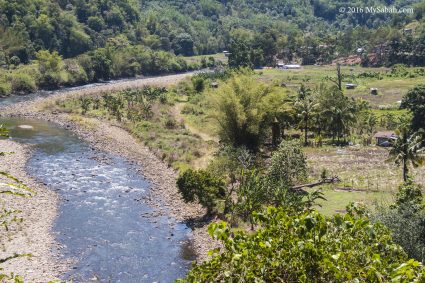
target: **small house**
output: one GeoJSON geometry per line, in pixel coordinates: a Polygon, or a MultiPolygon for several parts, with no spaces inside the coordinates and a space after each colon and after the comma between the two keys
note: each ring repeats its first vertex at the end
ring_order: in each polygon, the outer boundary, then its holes
{"type": "Polygon", "coordinates": [[[392,145],[394,141],[396,141],[398,137],[397,136],[394,132],[390,131],[380,131],[382,132],[377,132],[374,136],[374,137],[376,140],[376,145],[384,147],[388,147],[392,145]]]}
{"type": "Polygon", "coordinates": [[[346,89],[354,89],[358,86],[356,84],[348,83],[346,85],[346,89]]]}
{"type": "Polygon", "coordinates": [[[223,51],[223,54],[226,56],[224,57],[228,57],[232,54],[228,51],[227,50],[223,51]]]}
{"type": "Polygon", "coordinates": [[[376,88],[370,88],[370,94],[373,95],[378,95],[378,89],[376,88]]]}

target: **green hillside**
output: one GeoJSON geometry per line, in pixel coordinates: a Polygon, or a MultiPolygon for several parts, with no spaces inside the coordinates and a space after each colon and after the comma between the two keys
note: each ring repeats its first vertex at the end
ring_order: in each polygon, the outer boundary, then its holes
{"type": "MultiPolygon", "coordinates": [[[[274,66],[277,61],[301,63],[305,65],[328,64],[334,60],[355,54],[358,50],[362,51],[352,63],[367,66],[386,66],[400,63],[421,66],[425,65],[425,29],[424,18],[425,4],[418,0],[404,1],[358,1],[345,4],[335,0],[297,1],[293,0],[277,1],[238,0],[230,1],[203,0],[175,1],[97,0],[93,1],[83,0],[0,0],[0,67],[0,95],[6,95],[12,92],[31,92],[38,88],[55,88],[59,86],[76,85],[88,82],[140,75],[151,75],[190,70],[202,66],[177,56],[209,55],[228,50],[232,52],[228,62],[231,67],[247,66],[251,67],[274,66]],[[369,7],[406,9],[401,13],[377,13],[365,12],[369,7]],[[363,9],[362,12],[352,12],[351,9],[363,9]]],[[[203,67],[214,65],[214,60],[204,61],[203,67]]]]}

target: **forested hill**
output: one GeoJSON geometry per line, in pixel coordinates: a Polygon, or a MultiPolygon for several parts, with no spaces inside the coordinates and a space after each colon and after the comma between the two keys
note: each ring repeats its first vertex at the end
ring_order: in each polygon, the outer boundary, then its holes
{"type": "Polygon", "coordinates": [[[215,53],[224,49],[232,49],[231,51],[251,53],[251,65],[272,64],[276,57],[288,61],[298,60],[305,64],[328,63],[335,58],[352,54],[361,47],[368,52],[374,52],[376,47],[396,41],[397,46],[387,52],[394,59],[383,58],[380,64],[407,63],[418,62],[418,58],[398,58],[397,54],[417,53],[424,48],[421,44],[425,29],[423,17],[425,9],[425,2],[416,0],[404,1],[385,0],[357,1],[319,0],[274,0],[270,1],[250,0],[219,1],[209,0],[180,0],[174,1],[142,0],[143,17],[147,20],[148,28],[164,45],[186,55],[215,53]],[[401,13],[370,13],[365,10],[371,8],[395,7],[406,10],[401,13]],[[173,42],[187,42],[188,48],[179,49],[173,42]],[[412,29],[413,33],[409,35],[404,34],[404,29],[412,29]]]}
{"type": "Polygon", "coordinates": [[[15,55],[25,62],[34,55],[35,51],[42,49],[57,51],[65,57],[72,57],[93,49],[105,46],[108,39],[120,35],[125,35],[131,42],[135,43],[143,37],[142,32],[140,8],[136,1],[130,0],[93,0],[88,1],[82,0],[74,0],[70,1],[64,0],[0,0],[0,47],[8,56],[15,55]]]}
{"type": "MultiPolygon", "coordinates": [[[[245,44],[257,43],[249,46],[262,52],[264,64],[276,55],[284,59],[291,60],[295,56],[303,58],[303,54],[293,54],[302,47],[313,48],[320,45],[334,46],[336,50],[326,51],[332,53],[329,57],[336,55],[347,55],[357,48],[389,41],[393,37],[401,37],[400,32],[409,23],[415,27],[416,36],[423,34],[423,16],[425,9],[425,2],[418,0],[391,0],[349,1],[345,4],[337,0],[273,0],[269,1],[251,0],[178,0],[174,1],[168,0],[73,0],[0,0],[0,60],[2,65],[9,64],[12,57],[20,62],[25,63],[34,58],[37,51],[44,49],[56,51],[65,58],[73,57],[91,50],[106,46],[108,42],[117,45],[142,45],[154,50],[171,51],[178,55],[194,55],[215,53],[231,47],[232,41],[249,40],[245,44]],[[357,13],[339,12],[340,8],[357,7],[384,7],[413,8],[414,13],[357,13]]],[[[306,64],[319,58],[304,58],[306,64]]],[[[309,54],[310,57],[327,57],[321,54],[309,54]]]]}

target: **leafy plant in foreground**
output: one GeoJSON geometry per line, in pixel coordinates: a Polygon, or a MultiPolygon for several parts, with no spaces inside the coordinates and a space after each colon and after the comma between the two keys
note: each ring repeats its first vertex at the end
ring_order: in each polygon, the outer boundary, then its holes
{"type": "Polygon", "coordinates": [[[422,264],[414,260],[410,260],[400,246],[394,243],[389,230],[383,225],[378,223],[373,224],[364,213],[363,209],[352,204],[348,209],[348,213],[344,215],[337,214],[329,218],[315,211],[300,212],[293,214],[282,208],[269,208],[265,213],[255,213],[254,218],[259,227],[254,233],[248,233],[244,231],[231,231],[225,222],[211,224],[209,228],[210,235],[224,244],[224,250],[216,249],[210,252],[212,259],[200,264],[195,264],[185,279],[181,279],[177,282],[389,282],[423,282],[425,274],[422,264]]]}

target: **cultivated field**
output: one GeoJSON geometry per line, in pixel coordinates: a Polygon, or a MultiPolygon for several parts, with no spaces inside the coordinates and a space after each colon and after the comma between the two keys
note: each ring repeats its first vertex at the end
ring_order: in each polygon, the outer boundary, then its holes
{"type": "MultiPolygon", "coordinates": [[[[417,74],[413,77],[390,77],[391,69],[387,68],[366,68],[355,66],[352,67],[342,66],[341,70],[344,76],[344,84],[351,83],[358,85],[354,90],[345,90],[346,94],[351,97],[362,98],[370,102],[373,107],[378,108],[382,108],[397,107],[399,102],[409,89],[416,85],[425,83],[425,76],[417,74]],[[370,88],[378,88],[378,95],[370,95],[370,88]]],[[[330,82],[329,77],[336,77],[336,66],[303,66],[302,69],[294,70],[284,70],[274,69],[258,71],[258,77],[262,80],[273,80],[285,83],[288,87],[297,88],[302,84],[313,88],[321,82],[330,82]]],[[[409,68],[408,71],[413,73],[419,68],[409,68]]]]}

